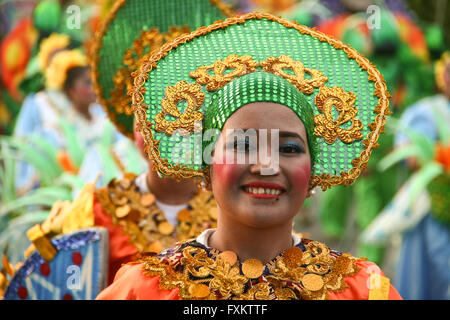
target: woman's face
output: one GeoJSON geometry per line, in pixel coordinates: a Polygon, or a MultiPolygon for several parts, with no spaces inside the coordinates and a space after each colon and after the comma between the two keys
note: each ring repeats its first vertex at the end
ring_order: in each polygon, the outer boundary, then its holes
{"type": "Polygon", "coordinates": [[[90,72],[87,67],[75,80],[72,85],[68,90],[68,95],[71,100],[76,104],[85,108],[89,108],[89,105],[96,101],[96,97],[90,76],[90,72]]]}
{"type": "Polygon", "coordinates": [[[279,104],[266,102],[250,103],[239,109],[226,121],[216,145],[210,170],[211,180],[211,186],[220,209],[220,219],[232,219],[251,227],[259,227],[264,228],[292,222],[293,217],[297,214],[309,192],[309,182],[311,174],[310,156],[306,133],[303,123],[293,111],[287,107],[279,104]],[[233,134],[233,129],[254,129],[257,139],[240,138],[233,134]],[[267,155],[265,159],[259,156],[259,150],[265,142],[267,146],[267,155]],[[250,161],[252,151],[257,153],[257,161],[250,161]],[[237,159],[243,156],[244,152],[245,163],[238,163],[237,159]],[[271,143],[275,146],[278,141],[278,148],[273,148],[271,143]],[[226,159],[234,159],[232,164],[226,159]],[[267,134],[264,133],[261,129],[266,129],[267,134]]]}

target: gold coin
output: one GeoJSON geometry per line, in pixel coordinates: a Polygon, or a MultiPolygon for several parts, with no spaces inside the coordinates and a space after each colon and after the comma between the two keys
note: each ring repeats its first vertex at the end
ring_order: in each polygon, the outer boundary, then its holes
{"type": "Polygon", "coordinates": [[[141,220],[141,212],[139,210],[131,209],[129,213],[127,218],[128,220],[133,221],[137,223],[141,220]]]}
{"type": "Polygon", "coordinates": [[[162,245],[159,241],[155,241],[155,242],[150,243],[147,248],[147,251],[150,252],[154,252],[158,254],[163,250],[163,246],[162,245]]]}
{"type": "Polygon", "coordinates": [[[258,260],[256,259],[247,259],[242,265],[242,271],[245,276],[252,279],[260,277],[262,275],[264,268],[263,264],[258,260]]]}
{"type": "Polygon", "coordinates": [[[209,216],[213,219],[217,220],[218,212],[218,210],[216,206],[212,207],[209,210],[209,216]]]}
{"type": "Polygon", "coordinates": [[[116,208],[115,213],[117,218],[122,218],[128,215],[131,209],[130,206],[126,205],[119,207],[116,208]]]}
{"type": "Polygon", "coordinates": [[[210,293],[210,291],[207,285],[203,284],[191,284],[189,288],[189,293],[193,296],[197,298],[203,298],[207,297],[210,293]]]}
{"type": "Polygon", "coordinates": [[[127,204],[128,200],[128,198],[124,196],[119,196],[121,197],[114,197],[113,202],[115,205],[122,206],[126,204],[127,204]]]}
{"type": "Polygon", "coordinates": [[[345,274],[350,271],[352,266],[350,258],[344,255],[341,256],[335,259],[335,261],[333,265],[333,270],[339,274],[345,274]]]}
{"type": "Polygon", "coordinates": [[[233,265],[236,263],[237,259],[237,255],[232,251],[228,251],[230,250],[220,253],[219,255],[224,261],[231,265],[233,265]]]}
{"type": "Polygon", "coordinates": [[[302,261],[303,253],[301,249],[297,247],[294,246],[287,249],[283,252],[282,256],[284,261],[288,267],[294,268],[300,265],[301,265],[302,261]]]}
{"type": "Polygon", "coordinates": [[[158,230],[161,234],[165,235],[169,235],[173,232],[174,228],[169,222],[165,221],[162,221],[158,226],[158,230]]]}
{"type": "Polygon", "coordinates": [[[155,199],[155,196],[153,194],[149,193],[141,196],[140,203],[144,206],[149,206],[154,203],[155,199]]]}
{"type": "Polygon", "coordinates": [[[190,210],[188,209],[182,209],[184,210],[180,210],[177,216],[178,220],[182,222],[186,222],[191,220],[190,210]]]}
{"type": "Polygon", "coordinates": [[[136,176],[134,173],[125,173],[123,176],[124,179],[133,180],[137,177],[136,176]]]}
{"type": "Polygon", "coordinates": [[[301,280],[301,281],[303,285],[307,290],[314,291],[320,290],[323,287],[324,283],[322,277],[318,275],[314,274],[306,274],[301,280]]]}
{"type": "Polygon", "coordinates": [[[121,180],[120,183],[121,187],[124,189],[129,189],[131,185],[131,181],[130,180],[125,178],[126,179],[121,180]]]}

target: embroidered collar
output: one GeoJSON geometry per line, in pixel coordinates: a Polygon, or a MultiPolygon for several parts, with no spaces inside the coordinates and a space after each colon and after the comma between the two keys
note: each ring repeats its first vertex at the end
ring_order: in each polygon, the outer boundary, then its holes
{"type": "Polygon", "coordinates": [[[105,187],[96,190],[96,197],[101,204],[103,209],[112,217],[114,224],[122,226],[125,233],[130,235],[130,242],[137,247],[139,252],[148,251],[158,253],[165,248],[169,248],[175,245],[176,241],[182,241],[197,237],[203,230],[216,227],[217,221],[217,206],[214,198],[211,192],[201,191],[189,202],[187,208],[179,211],[177,217],[177,226],[172,226],[167,220],[163,212],[158,206],[155,201],[155,196],[151,193],[145,193],[141,192],[136,183],[136,175],[127,172],[122,180],[118,181],[114,179],[105,187]]]}
{"type": "Polygon", "coordinates": [[[178,288],[181,299],[222,299],[267,300],[276,299],[280,300],[291,299],[327,299],[327,291],[337,292],[349,287],[343,278],[356,274],[360,269],[356,264],[357,259],[348,254],[332,250],[320,242],[303,239],[297,245],[286,250],[264,266],[258,265],[258,260],[250,259],[242,263],[238,260],[228,251],[222,252],[205,246],[195,240],[187,241],[165,251],[158,255],[150,254],[141,258],[144,273],[149,276],[160,276],[159,289],[164,290],[178,288]]]}

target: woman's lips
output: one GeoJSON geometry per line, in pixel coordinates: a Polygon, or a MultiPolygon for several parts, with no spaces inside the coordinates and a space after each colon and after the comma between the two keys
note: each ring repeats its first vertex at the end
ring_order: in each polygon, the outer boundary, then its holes
{"type": "Polygon", "coordinates": [[[273,183],[258,182],[255,182],[244,185],[242,188],[243,191],[250,196],[255,198],[266,199],[272,199],[277,198],[281,196],[286,192],[285,188],[277,184],[273,183]]]}

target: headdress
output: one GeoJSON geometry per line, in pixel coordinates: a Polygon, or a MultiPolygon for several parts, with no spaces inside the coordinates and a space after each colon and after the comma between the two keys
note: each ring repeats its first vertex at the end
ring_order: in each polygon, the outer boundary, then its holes
{"type": "Polygon", "coordinates": [[[165,43],[183,34],[187,34],[199,27],[224,19],[232,14],[228,6],[224,4],[219,0],[137,0],[133,1],[117,0],[105,19],[95,45],[93,63],[93,81],[96,94],[110,119],[121,133],[133,139],[133,121],[134,117],[131,105],[131,99],[127,94],[128,90],[132,88],[132,78],[131,73],[136,70],[140,60],[147,58],[165,43]]]}
{"type": "MultiPolygon", "coordinates": [[[[222,122],[241,106],[256,100],[275,102],[288,106],[296,104],[287,102],[288,82],[296,87],[299,101],[304,98],[313,110],[313,130],[318,149],[315,159],[311,187],[321,186],[324,190],[333,185],[350,185],[366,167],[373,149],[377,147],[378,136],[383,132],[386,117],[389,113],[389,96],[384,79],[374,65],[352,48],[337,40],[307,27],[268,14],[250,13],[204,27],[168,43],[141,65],[134,80],[134,87],[131,93],[141,132],[147,144],[147,152],[160,173],[178,178],[205,178],[205,164],[197,159],[202,158],[202,148],[198,148],[197,134],[213,127],[214,121],[205,116],[211,112],[217,113],[216,122],[221,118],[224,110],[231,108],[222,122]],[[178,146],[172,134],[179,129],[189,134],[191,147],[186,156],[174,158],[174,149],[178,146]],[[279,86],[273,86],[274,80],[273,76],[255,77],[244,86],[240,87],[241,78],[253,73],[268,73],[280,78],[279,86]],[[230,93],[223,103],[216,103],[224,90],[239,93],[242,103],[233,103],[234,95],[230,93]]],[[[297,106],[298,110],[293,109],[308,128],[305,109],[297,106]]]]}
{"type": "Polygon", "coordinates": [[[446,91],[444,79],[445,71],[448,64],[450,64],[450,51],[445,51],[442,55],[440,59],[435,63],[435,79],[436,85],[441,92],[445,92],[446,91]]]}
{"type": "Polygon", "coordinates": [[[39,49],[38,58],[40,65],[41,70],[45,73],[45,69],[49,66],[50,60],[51,55],[57,51],[62,50],[68,48],[70,41],[70,36],[63,34],[53,33],[48,37],[41,42],[39,49]]]}
{"type": "Polygon", "coordinates": [[[46,84],[46,88],[51,89],[62,89],[65,82],[67,78],[67,74],[68,70],[74,67],[81,66],[87,66],[87,60],[85,55],[81,51],[77,49],[71,50],[64,50],[57,53],[53,58],[49,66],[45,71],[46,84]]]}

